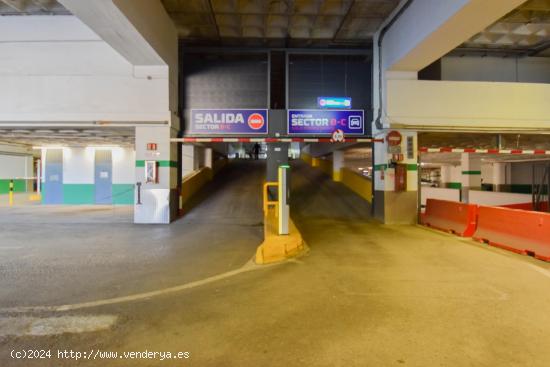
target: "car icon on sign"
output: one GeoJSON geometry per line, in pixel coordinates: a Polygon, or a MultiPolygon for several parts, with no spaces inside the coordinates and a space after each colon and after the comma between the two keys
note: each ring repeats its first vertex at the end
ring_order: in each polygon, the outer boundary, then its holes
{"type": "Polygon", "coordinates": [[[349,128],[352,129],[362,129],[362,116],[350,116],[349,119],[349,128]]]}

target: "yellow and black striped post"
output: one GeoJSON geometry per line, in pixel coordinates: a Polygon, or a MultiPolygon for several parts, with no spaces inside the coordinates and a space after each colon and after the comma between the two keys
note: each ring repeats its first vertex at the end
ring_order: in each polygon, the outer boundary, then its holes
{"type": "Polygon", "coordinates": [[[13,202],[14,188],[14,183],[13,179],[11,179],[9,185],[9,206],[13,206],[13,202]]]}

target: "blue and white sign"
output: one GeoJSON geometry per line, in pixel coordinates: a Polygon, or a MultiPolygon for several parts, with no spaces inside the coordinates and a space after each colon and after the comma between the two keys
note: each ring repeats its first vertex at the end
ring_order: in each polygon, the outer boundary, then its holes
{"type": "Polygon", "coordinates": [[[352,99],[349,97],[318,97],[317,100],[318,107],[324,109],[324,108],[329,109],[352,109],[352,99]]]}
{"type": "Polygon", "coordinates": [[[288,110],[287,131],[289,135],[331,135],[335,130],[340,129],[346,135],[364,135],[364,110],[288,110]]]}
{"type": "Polygon", "coordinates": [[[268,134],[268,111],[265,109],[191,109],[190,121],[186,133],[190,134],[205,135],[219,135],[242,134],[268,134]]]}

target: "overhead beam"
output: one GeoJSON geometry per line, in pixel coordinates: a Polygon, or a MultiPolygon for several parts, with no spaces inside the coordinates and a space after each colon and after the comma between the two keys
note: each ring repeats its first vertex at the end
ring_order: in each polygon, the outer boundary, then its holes
{"type": "Polygon", "coordinates": [[[391,27],[383,39],[382,50],[383,69],[393,71],[418,71],[440,58],[524,3],[527,0],[413,0],[411,4],[407,9],[391,27]]]}
{"type": "Polygon", "coordinates": [[[165,11],[160,1],[152,0],[57,0],[68,10],[82,21],[133,65],[148,66],[168,65],[172,67],[177,67],[177,32],[171,20],[165,11]]]}

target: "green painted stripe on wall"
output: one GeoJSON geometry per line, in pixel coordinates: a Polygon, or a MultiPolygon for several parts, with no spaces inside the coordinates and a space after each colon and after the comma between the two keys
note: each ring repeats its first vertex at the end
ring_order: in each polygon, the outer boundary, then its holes
{"type": "Polygon", "coordinates": [[[27,192],[27,180],[23,180],[19,179],[18,180],[14,180],[14,192],[27,192]]]}
{"type": "MultiPolygon", "coordinates": [[[[162,160],[160,161],[158,161],[159,167],[177,167],[177,163],[176,161],[162,160]]],[[[145,167],[145,160],[136,160],[136,167],[145,167]]]]}
{"type": "Polygon", "coordinates": [[[113,204],[116,205],[134,205],[134,184],[113,184],[112,186],[113,204]]]}
{"type": "Polygon", "coordinates": [[[95,184],[63,184],[63,204],[74,205],[95,204],[95,184]]]}
{"type": "MultiPolygon", "coordinates": [[[[27,181],[22,179],[14,179],[14,192],[18,193],[23,192],[27,192],[27,181]]],[[[10,179],[0,179],[0,194],[5,194],[9,193],[9,191],[10,179]]]]}
{"type": "Polygon", "coordinates": [[[159,161],[159,166],[162,167],[169,167],[176,168],[177,166],[177,162],[175,161],[159,161]]]}
{"type": "Polygon", "coordinates": [[[481,175],[481,171],[462,171],[462,174],[465,175],[481,175]]]}
{"type": "Polygon", "coordinates": [[[446,183],[446,187],[449,188],[456,189],[460,189],[462,188],[462,184],[459,182],[448,182],[450,183],[446,183]]]}
{"type": "MultiPolygon", "coordinates": [[[[417,171],[418,169],[418,165],[416,164],[406,164],[407,171],[417,171]]],[[[388,164],[377,164],[379,165],[375,165],[374,168],[375,171],[379,171],[383,169],[387,169],[388,168],[388,164]]]]}

